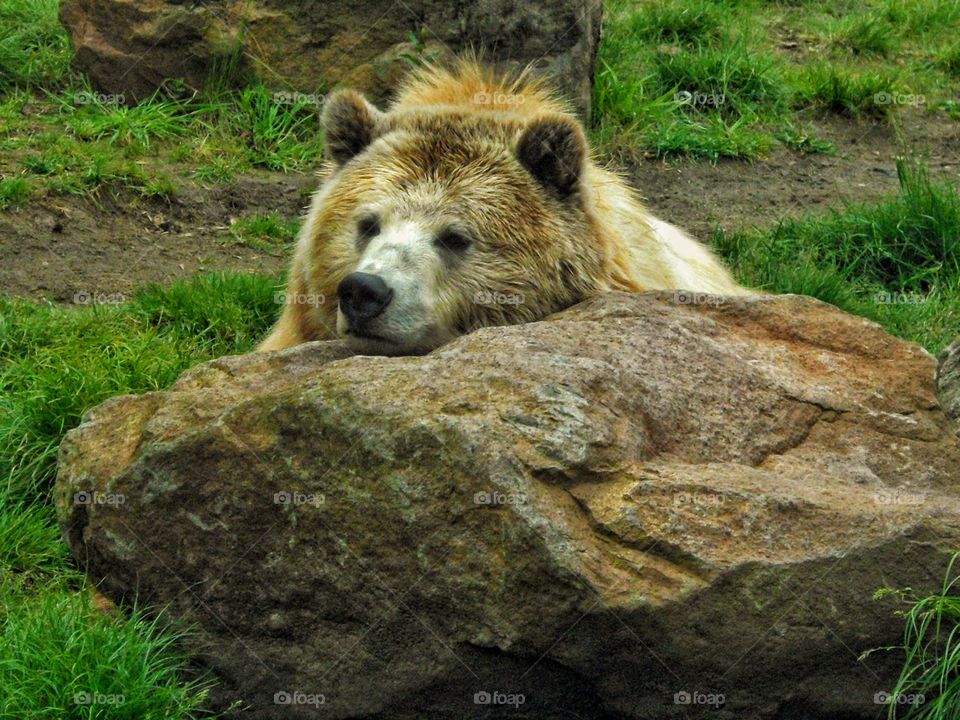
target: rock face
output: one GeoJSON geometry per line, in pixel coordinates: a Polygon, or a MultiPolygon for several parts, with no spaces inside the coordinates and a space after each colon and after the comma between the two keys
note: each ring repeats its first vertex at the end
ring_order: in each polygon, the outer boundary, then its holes
{"type": "Polygon", "coordinates": [[[242,718],[316,717],[386,719],[500,717],[617,719],[877,717],[903,659],[893,652],[857,655],[903,637],[896,598],[872,599],[878,587],[938,588],[960,533],[960,447],[934,395],[935,360],[919,347],[890,337],[876,325],[809,298],[787,296],[689,302],[703,298],[654,293],[599,297],[532,325],[480,330],[422,358],[348,357],[338,342],[307,344],[284,352],[218,359],[191,370],[167,391],[114,399],[92,410],[63,443],[57,489],[63,531],[77,560],[114,600],[168,607],[172,617],[197,625],[194,653],[219,681],[212,698],[221,709],[237,699],[250,708],[242,718]]]}
{"type": "Polygon", "coordinates": [[[166,78],[182,78],[189,86],[200,87],[215,67],[221,75],[239,56],[238,78],[254,76],[276,90],[322,93],[338,83],[348,84],[382,101],[412,61],[472,49],[485,52],[488,59],[523,65],[534,60],[549,73],[585,114],[589,109],[594,60],[601,30],[602,0],[534,0],[524,3],[502,0],[451,3],[438,0],[367,0],[363,2],[307,3],[282,0],[187,2],[172,0],[62,0],[60,15],[76,47],[77,63],[103,92],[123,95],[127,101],[147,97],[166,78]]]}
{"type": "Polygon", "coordinates": [[[956,432],[960,437],[960,336],[947,347],[943,349],[938,358],[937,386],[941,404],[947,417],[953,422],[956,432]]]}

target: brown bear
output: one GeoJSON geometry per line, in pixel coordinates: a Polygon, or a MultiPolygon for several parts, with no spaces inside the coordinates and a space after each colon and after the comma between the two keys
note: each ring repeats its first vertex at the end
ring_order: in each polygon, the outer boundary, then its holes
{"type": "Polygon", "coordinates": [[[328,96],[323,113],[327,160],[293,257],[282,315],[260,350],[275,350],[318,339],[346,338],[358,352],[370,354],[421,354],[477,327],[535,321],[592,296],[614,290],[682,289],[729,296],[746,293],[707,248],[649,213],[626,182],[592,160],[583,129],[562,101],[529,72],[509,80],[472,60],[462,60],[451,67],[427,67],[410,77],[386,113],[376,108],[357,92],[342,89],[328,96]]]}

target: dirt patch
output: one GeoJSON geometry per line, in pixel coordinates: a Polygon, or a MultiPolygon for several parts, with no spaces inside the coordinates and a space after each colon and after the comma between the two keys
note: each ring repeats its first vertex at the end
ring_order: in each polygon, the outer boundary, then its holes
{"type": "MultiPolygon", "coordinates": [[[[232,242],[228,228],[232,219],[256,212],[276,212],[285,217],[301,216],[317,181],[313,174],[255,173],[240,177],[235,184],[204,188],[185,180],[173,201],[146,201],[132,195],[102,195],[98,200],[65,195],[36,200],[22,210],[0,212],[0,291],[10,295],[40,297],[71,303],[77,293],[127,293],[151,281],[166,283],[205,269],[281,272],[287,260],[287,252],[257,250],[232,242]]],[[[859,122],[833,117],[813,121],[814,134],[837,145],[837,156],[807,155],[782,148],[758,162],[722,161],[713,166],[708,163],[643,161],[626,171],[657,215],[686,228],[700,239],[709,239],[718,223],[727,229],[770,225],[781,218],[825,210],[849,202],[874,199],[897,192],[896,157],[912,150],[925,158],[934,177],[960,181],[960,125],[939,114],[914,111],[901,114],[899,132],[887,124],[859,122]]]]}
{"type": "Polygon", "coordinates": [[[957,183],[960,178],[960,125],[941,113],[904,112],[899,119],[899,130],[885,123],[861,122],[834,117],[821,118],[810,123],[816,137],[835,143],[837,155],[804,154],[781,147],[764,160],[751,163],[727,159],[712,165],[702,163],[647,161],[628,169],[628,177],[640,190],[653,213],[687,229],[700,239],[709,240],[717,224],[727,229],[768,226],[786,217],[795,217],[807,212],[820,213],[848,202],[870,201],[898,192],[896,157],[913,153],[925,161],[933,178],[957,183]]]}
{"type": "Polygon", "coordinates": [[[256,173],[240,177],[235,183],[205,188],[185,180],[171,200],[145,200],[125,191],[119,194],[101,193],[97,198],[63,195],[42,198],[16,211],[0,212],[0,289],[4,294],[47,298],[61,302],[73,302],[76,296],[127,294],[149,282],[167,283],[203,270],[242,270],[269,273],[280,272],[287,261],[285,250],[265,251],[238,244],[228,231],[232,220],[253,213],[275,212],[287,218],[302,215],[317,181],[313,174],[256,173]]]}

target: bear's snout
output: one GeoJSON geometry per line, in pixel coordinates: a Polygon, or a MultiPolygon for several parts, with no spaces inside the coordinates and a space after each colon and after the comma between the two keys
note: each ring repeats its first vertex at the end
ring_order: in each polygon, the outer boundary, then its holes
{"type": "Polygon", "coordinates": [[[337,293],[341,310],[346,317],[350,324],[350,328],[355,331],[361,329],[364,323],[380,315],[392,300],[394,294],[392,289],[379,276],[361,272],[353,272],[346,276],[339,284],[337,288],[337,293]]]}

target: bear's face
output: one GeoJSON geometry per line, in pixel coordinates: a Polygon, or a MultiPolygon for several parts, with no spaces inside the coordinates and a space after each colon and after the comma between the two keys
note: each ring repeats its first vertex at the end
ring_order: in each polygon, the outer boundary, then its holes
{"type": "Polygon", "coordinates": [[[585,156],[585,142],[578,124],[564,116],[549,116],[513,126],[502,120],[452,113],[382,114],[354,92],[332,95],[324,111],[328,152],[334,168],[322,192],[322,206],[315,225],[315,283],[320,286],[336,284],[336,331],[360,352],[383,354],[423,353],[477,327],[531,321],[574,304],[589,293],[601,263],[600,250],[582,245],[590,233],[590,217],[578,185],[585,156]]]}

